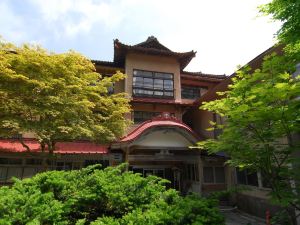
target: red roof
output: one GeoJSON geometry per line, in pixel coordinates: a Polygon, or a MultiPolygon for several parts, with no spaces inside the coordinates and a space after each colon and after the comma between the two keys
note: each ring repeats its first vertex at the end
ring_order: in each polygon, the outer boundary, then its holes
{"type": "MultiPolygon", "coordinates": [[[[84,141],[80,142],[59,142],[56,144],[56,148],[54,152],[54,153],[63,154],[104,154],[108,153],[108,151],[107,146],[97,144],[89,142],[85,142],[84,141]]],[[[3,152],[21,153],[26,152],[26,150],[21,144],[19,141],[11,139],[4,139],[0,140],[0,151],[3,152]]],[[[31,140],[27,139],[29,140],[24,140],[25,144],[31,149],[31,152],[41,152],[40,148],[40,144],[35,140],[31,140]]]]}
{"type": "Polygon", "coordinates": [[[199,138],[197,134],[188,126],[180,121],[174,118],[168,117],[170,118],[157,117],[150,120],[146,121],[139,126],[125,137],[121,138],[120,142],[129,142],[134,140],[138,137],[145,131],[151,128],[160,126],[167,127],[178,127],[184,129],[191,134],[198,140],[199,140],[199,138]]]}

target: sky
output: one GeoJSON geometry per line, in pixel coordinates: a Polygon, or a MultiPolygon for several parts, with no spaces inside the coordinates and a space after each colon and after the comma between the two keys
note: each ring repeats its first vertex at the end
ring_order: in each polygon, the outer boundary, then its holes
{"type": "Polygon", "coordinates": [[[239,65],[243,65],[276,43],[275,34],[281,25],[272,21],[267,17],[259,16],[257,6],[269,2],[269,0],[130,0],[0,0],[0,36],[7,41],[17,44],[28,43],[38,44],[51,51],[59,53],[67,51],[71,49],[79,52],[91,59],[113,61],[113,40],[117,38],[123,43],[133,45],[146,40],[148,36],[153,35],[165,46],[176,52],[197,51],[196,56],[184,70],[191,71],[200,71],[204,73],[231,75],[239,65]]]}

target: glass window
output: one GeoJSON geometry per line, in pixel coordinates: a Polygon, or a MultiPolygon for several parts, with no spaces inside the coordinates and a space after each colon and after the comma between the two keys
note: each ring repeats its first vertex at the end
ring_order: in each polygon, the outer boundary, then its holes
{"type": "Polygon", "coordinates": [[[22,159],[12,158],[0,158],[0,164],[16,165],[18,165],[22,164],[22,159]]]}
{"type": "Polygon", "coordinates": [[[173,80],[164,80],[164,89],[167,90],[173,90],[173,80]]]}
{"type": "Polygon", "coordinates": [[[24,168],[23,175],[23,180],[25,178],[29,178],[33,176],[38,172],[37,168],[24,168]]]}
{"type": "Polygon", "coordinates": [[[134,115],[132,116],[134,116],[133,120],[134,118],[134,123],[138,123],[143,122],[149,120],[153,119],[152,118],[157,116],[161,114],[161,112],[156,112],[140,111],[134,111],[134,115]]]}
{"type": "Polygon", "coordinates": [[[171,92],[165,91],[164,94],[165,96],[169,96],[172,97],[173,96],[173,92],[171,92]]]}
{"type": "Polygon", "coordinates": [[[173,79],[173,74],[165,73],[160,73],[156,72],[154,75],[155,78],[169,79],[173,79]]]}
{"type": "Polygon", "coordinates": [[[182,98],[187,99],[196,99],[200,97],[201,89],[204,89],[200,87],[186,86],[182,86],[181,89],[181,94],[182,98]]]}
{"type": "Polygon", "coordinates": [[[258,179],[257,172],[251,172],[247,170],[240,170],[238,167],[236,170],[237,179],[237,183],[239,184],[255,186],[258,186],[258,179]]]}
{"type": "Polygon", "coordinates": [[[155,79],[154,82],[154,89],[164,90],[163,89],[163,85],[164,81],[161,79],[155,79]]]}
{"type": "Polygon", "coordinates": [[[204,183],[214,183],[214,174],[213,167],[203,167],[203,175],[204,183]]]}
{"type": "Polygon", "coordinates": [[[154,91],[154,95],[157,96],[163,96],[164,94],[164,92],[160,91],[154,91]]]}
{"type": "Polygon", "coordinates": [[[256,172],[252,173],[254,172],[250,173],[247,173],[247,184],[253,186],[258,186],[258,179],[257,174],[256,172]]]}
{"type": "Polygon", "coordinates": [[[8,168],[6,167],[0,167],[0,181],[3,181],[1,182],[6,181],[7,172],[8,168]]]}
{"type": "Polygon", "coordinates": [[[187,169],[187,179],[193,181],[199,181],[199,176],[198,165],[196,164],[187,164],[186,171],[187,169]]]}
{"type": "Polygon", "coordinates": [[[246,171],[245,170],[241,170],[237,168],[236,171],[237,178],[237,182],[238,184],[242,184],[246,185],[247,183],[246,175],[246,171]]]}
{"type": "Polygon", "coordinates": [[[174,96],[173,78],[173,74],[165,73],[160,73],[148,71],[134,70],[133,73],[133,96],[152,97],[169,98],[173,98],[174,96]]]}
{"type": "Polygon", "coordinates": [[[20,167],[9,167],[8,169],[7,178],[8,180],[12,178],[13,177],[22,178],[22,168],[20,167]]]}
{"type": "Polygon", "coordinates": [[[224,167],[215,167],[215,182],[218,183],[225,183],[225,174],[224,167]]]}
{"type": "Polygon", "coordinates": [[[26,164],[29,165],[42,165],[42,159],[30,158],[31,159],[26,159],[26,164]]]}
{"type": "Polygon", "coordinates": [[[264,188],[271,188],[270,182],[267,176],[263,173],[261,173],[262,185],[264,188]]]}
{"type": "Polygon", "coordinates": [[[204,183],[225,183],[225,172],[224,167],[204,167],[203,170],[203,175],[204,183]]]}
{"type": "Polygon", "coordinates": [[[143,87],[146,88],[153,89],[153,79],[151,78],[144,78],[144,83],[143,87]]]}

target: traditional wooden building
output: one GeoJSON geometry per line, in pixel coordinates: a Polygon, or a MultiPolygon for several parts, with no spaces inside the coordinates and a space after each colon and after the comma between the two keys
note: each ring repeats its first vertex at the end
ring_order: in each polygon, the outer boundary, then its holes
{"type": "MultiPolygon", "coordinates": [[[[77,169],[93,163],[101,163],[105,165],[114,165],[124,162],[129,162],[129,169],[141,173],[145,176],[152,174],[160,176],[170,180],[170,185],[184,193],[191,191],[200,193],[226,189],[231,178],[227,175],[229,170],[224,164],[224,155],[209,156],[202,152],[188,148],[207,137],[206,129],[211,118],[205,115],[200,118],[194,116],[191,112],[198,110],[198,99],[226,79],[226,75],[216,75],[185,71],[184,69],[195,56],[196,52],[192,51],[180,53],[172,51],[160,43],[155,37],[151,36],[144,42],[134,45],[126,45],[118,40],[114,40],[114,57],[112,62],[93,60],[97,71],[104,76],[109,76],[120,70],[127,75],[126,79],[116,83],[110,91],[116,93],[125,92],[130,99],[132,112],[125,116],[133,122],[126,135],[107,146],[99,145],[86,142],[62,142],[57,144],[55,155],[47,169],[77,169]]],[[[12,176],[22,178],[29,177],[42,170],[45,158],[41,152],[33,134],[24,134],[25,142],[34,150],[28,153],[16,139],[0,140],[0,183],[9,183],[12,176]]]]}

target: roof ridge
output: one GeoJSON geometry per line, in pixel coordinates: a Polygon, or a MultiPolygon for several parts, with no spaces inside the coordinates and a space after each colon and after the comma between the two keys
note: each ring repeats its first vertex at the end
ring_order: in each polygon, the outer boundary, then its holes
{"type": "Polygon", "coordinates": [[[222,79],[227,77],[226,74],[216,74],[202,73],[201,71],[197,72],[187,71],[181,71],[182,74],[192,75],[201,76],[207,76],[211,77],[220,78],[222,79]]]}

